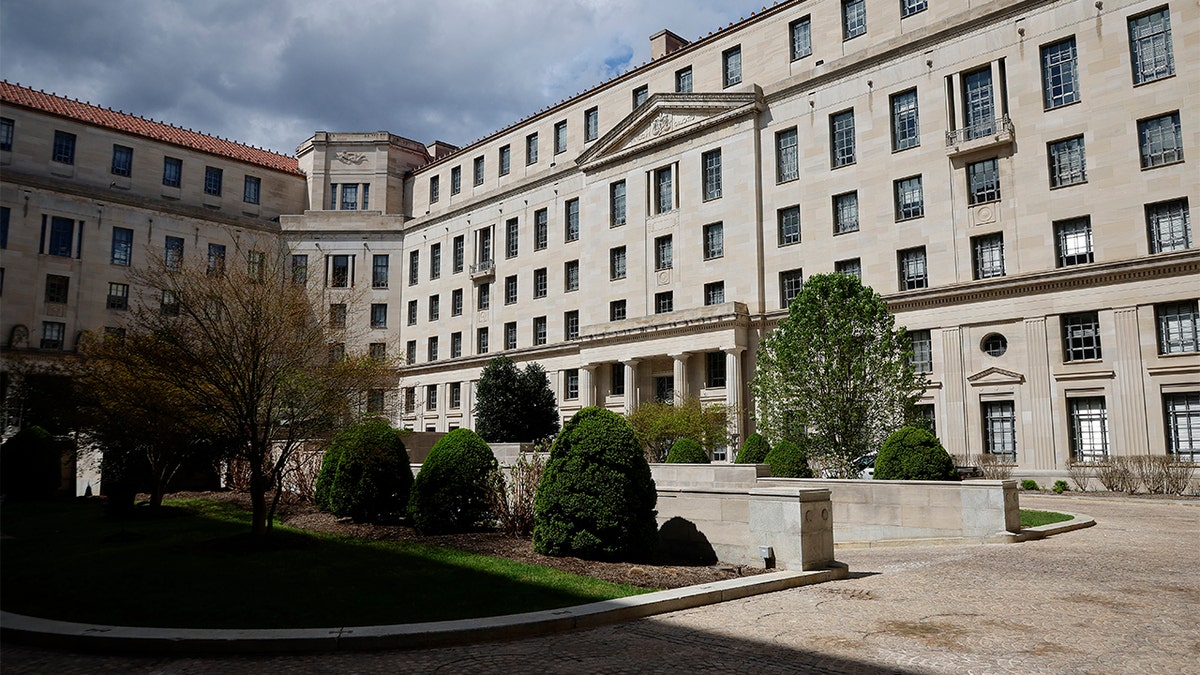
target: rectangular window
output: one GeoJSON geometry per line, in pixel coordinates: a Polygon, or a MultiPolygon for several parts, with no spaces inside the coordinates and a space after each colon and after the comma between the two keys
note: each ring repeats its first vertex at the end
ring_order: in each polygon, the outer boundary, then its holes
{"type": "Polygon", "coordinates": [[[526,161],[527,165],[535,164],[538,160],[538,133],[534,132],[526,137],[526,161]]]}
{"type": "Polygon", "coordinates": [[[916,372],[921,373],[929,373],[933,371],[932,347],[931,334],[929,330],[916,330],[907,332],[913,352],[910,362],[916,372]]]}
{"type": "Polygon", "coordinates": [[[1062,322],[1064,361],[1068,362],[1084,360],[1097,360],[1102,358],[1098,316],[1097,312],[1085,312],[1081,313],[1062,315],[1062,322]]]}
{"type": "Polygon", "coordinates": [[[665,235],[655,238],[655,270],[659,271],[673,268],[673,239],[672,235],[665,235]]]}
{"type": "Polygon", "coordinates": [[[666,291],[664,292],[655,293],[655,313],[659,314],[673,312],[673,291],[666,291]]]}
{"type": "Polygon", "coordinates": [[[1165,421],[1167,453],[1176,460],[1182,462],[1200,462],[1200,392],[1182,392],[1184,393],[1164,394],[1163,402],[1165,421]]]}
{"type": "Polygon", "coordinates": [[[43,322],[42,338],[40,344],[40,349],[52,349],[59,350],[63,349],[64,344],[65,324],[61,322],[43,322]]]}
{"type": "Polygon", "coordinates": [[[177,188],[181,186],[182,160],[171,157],[164,157],[162,185],[177,188]]]}
{"type": "Polygon", "coordinates": [[[1048,143],[1048,155],[1050,184],[1051,188],[1060,187],[1087,182],[1085,150],[1083,135],[1048,143]]]}
{"type": "Polygon", "coordinates": [[[368,355],[370,359],[381,360],[386,359],[387,355],[387,350],[386,343],[380,342],[374,342],[368,344],[368,355]]]}
{"type": "Polygon", "coordinates": [[[1041,63],[1044,98],[1044,107],[1048,110],[1076,102],[1080,99],[1077,69],[1077,55],[1075,37],[1067,39],[1041,48],[1041,63]]]}
{"type": "Polygon", "coordinates": [[[432,176],[429,180],[429,200],[431,204],[439,202],[440,196],[440,176],[432,176]]]}
{"type": "Polygon", "coordinates": [[[897,222],[924,216],[922,179],[921,175],[894,181],[895,215],[897,222]]]}
{"type": "Polygon", "coordinates": [[[416,363],[417,357],[417,344],[415,340],[409,340],[406,344],[406,363],[410,365],[416,363]]]}
{"type": "Polygon", "coordinates": [[[790,60],[795,61],[812,54],[811,21],[809,15],[789,23],[790,49],[790,60]]]}
{"type": "Polygon", "coordinates": [[[693,74],[692,67],[688,66],[675,72],[675,93],[692,93],[693,89],[693,74]]]}
{"type": "Polygon", "coordinates": [[[414,250],[409,253],[408,285],[416,285],[419,281],[419,250],[414,250]]]}
{"type": "Polygon", "coordinates": [[[361,185],[362,200],[361,205],[362,210],[369,210],[369,205],[370,183],[365,183],[361,185]]]}
{"type": "Polygon", "coordinates": [[[626,224],[626,184],[624,180],[613,182],[610,186],[610,227],[616,227],[626,224]]]}
{"type": "Polygon", "coordinates": [[[463,271],[465,258],[465,239],[464,235],[459,235],[453,238],[452,247],[452,273],[459,273],[463,271]]]}
{"type": "Polygon", "coordinates": [[[291,256],[291,278],[293,283],[303,285],[307,283],[308,260],[308,256],[304,254],[297,254],[291,256]]]}
{"type": "Polygon", "coordinates": [[[208,246],[207,274],[218,276],[224,274],[227,251],[227,245],[211,243],[208,246]]]}
{"type": "Polygon", "coordinates": [[[706,367],[705,386],[708,388],[722,388],[726,386],[726,354],[722,351],[706,352],[706,367]]]}
{"type": "Polygon", "coordinates": [[[1107,460],[1109,455],[1109,441],[1108,437],[1106,403],[1104,397],[1068,398],[1069,414],[1071,420],[1070,437],[1071,457],[1073,462],[1095,462],[1107,460]]]}
{"type": "Polygon", "coordinates": [[[610,321],[621,321],[627,319],[627,301],[623,299],[619,300],[610,301],[610,321]]]}
{"type": "Polygon", "coordinates": [[[565,120],[559,122],[554,125],[554,151],[556,155],[567,151],[567,123],[565,120]]]}
{"type": "MultiPolygon", "coordinates": [[[[344,303],[335,303],[329,305],[329,319],[328,323],[330,328],[339,329],[343,329],[346,327],[347,307],[344,303]]],[[[374,304],[372,307],[372,319],[374,319],[374,304]]]]}
{"type": "Polygon", "coordinates": [[[729,87],[738,84],[742,81],[742,61],[740,45],[726,50],[722,53],[723,75],[723,87],[729,87]]]}
{"type": "Polygon", "coordinates": [[[366,412],[370,414],[378,414],[383,412],[384,408],[385,393],[383,389],[372,388],[367,391],[366,406],[366,412]]]}
{"type": "Polygon", "coordinates": [[[704,284],[704,305],[709,306],[721,304],[725,302],[724,281],[717,281],[704,284]]]}
{"type": "Polygon", "coordinates": [[[891,97],[892,129],[892,136],[893,150],[898,151],[920,146],[920,138],[917,91],[914,89],[896,94],[891,97]]]}
{"type": "Polygon", "coordinates": [[[1142,84],[1173,75],[1175,71],[1169,13],[1168,7],[1150,13],[1128,19],[1132,69],[1134,84],[1142,84]]]}
{"type": "Polygon", "coordinates": [[[340,210],[358,210],[358,184],[342,184],[340,187],[341,191],[340,202],[340,210]]]}
{"type": "Polygon", "coordinates": [[[918,422],[924,428],[936,435],[935,405],[931,404],[918,404],[913,406],[914,412],[914,421],[918,422]]]}
{"type": "Polygon", "coordinates": [[[857,191],[833,196],[834,224],[834,235],[858,231],[859,227],[859,213],[857,191]]]}
{"type": "Polygon", "coordinates": [[[781,209],[777,212],[778,232],[778,246],[784,246],[799,243],[801,240],[800,217],[800,210],[798,206],[794,206],[781,209]]]}
{"type": "Polygon", "coordinates": [[[458,331],[451,334],[451,350],[450,354],[451,358],[458,358],[462,356],[462,331],[458,331]]]}
{"type": "Polygon", "coordinates": [[[595,141],[598,137],[599,121],[598,108],[594,107],[585,111],[584,118],[585,142],[595,141]]]}
{"type": "Polygon", "coordinates": [[[897,257],[899,276],[899,291],[927,288],[928,284],[925,246],[898,251],[897,257]]]}
{"type": "Polygon", "coordinates": [[[454,289],[451,294],[451,310],[452,316],[458,316],[462,315],[463,309],[463,298],[464,294],[463,289],[454,289]]]}
{"type": "Polygon", "coordinates": [[[209,195],[218,196],[222,195],[223,169],[215,167],[207,166],[205,170],[205,175],[204,192],[209,195]]]}
{"type": "Polygon", "coordinates": [[[1000,184],[997,158],[992,158],[967,164],[967,178],[968,200],[970,205],[999,201],[1001,197],[1000,184]]]}
{"type": "Polygon", "coordinates": [[[837,168],[855,163],[856,159],[854,114],[852,109],[830,116],[831,158],[831,168],[837,168]]]}
{"type": "Polygon", "coordinates": [[[611,364],[610,375],[610,388],[612,396],[623,396],[625,393],[625,364],[618,362],[611,364]]]}
{"type": "Polygon", "coordinates": [[[1054,229],[1056,242],[1057,266],[1062,267],[1093,262],[1092,228],[1090,222],[1090,217],[1085,216],[1077,218],[1054,222],[1054,229]]]}
{"type": "Polygon", "coordinates": [[[776,149],[777,183],[781,183],[798,179],[799,175],[798,164],[798,133],[796,127],[776,133],[776,149]]]}
{"type": "Polygon", "coordinates": [[[338,184],[330,184],[330,199],[329,210],[333,210],[337,209],[338,193],[338,184]]]}
{"type": "Polygon", "coordinates": [[[535,211],[534,216],[534,250],[543,250],[547,248],[548,244],[548,209],[540,209],[535,211]]]}
{"type": "Polygon", "coordinates": [[[992,73],[990,66],[964,74],[962,80],[964,120],[966,125],[964,132],[965,140],[973,140],[994,134],[996,128],[995,109],[993,95],[992,73]]]}
{"type": "Polygon", "coordinates": [[[75,223],[72,219],[57,217],[51,217],[49,247],[47,253],[50,255],[70,258],[74,249],[75,223]]]}
{"type": "Polygon", "coordinates": [[[1015,463],[1017,458],[1016,419],[1013,401],[992,401],[981,403],[982,415],[984,421],[983,436],[984,451],[1003,462],[1015,463]]]}
{"type": "MultiPolygon", "coordinates": [[[[412,413],[415,411],[416,403],[416,387],[408,387],[404,389],[404,413],[412,413]]],[[[413,360],[409,360],[410,364],[413,360]]]]}
{"type": "Polygon", "coordinates": [[[516,304],[518,297],[518,277],[515,275],[510,275],[505,278],[505,297],[504,301],[505,305],[509,305],[516,304]]]}
{"type": "Polygon", "coordinates": [[[564,373],[564,391],[563,398],[566,400],[575,400],[579,398],[579,369],[567,369],[563,371],[564,373]]]}
{"type": "Polygon", "coordinates": [[[721,149],[716,149],[702,154],[703,177],[703,199],[707,201],[720,198],[722,194],[722,174],[721,149]]]}
{"type": "Polygon", "coordinates": [[[504,326],[504,350],[512,350],[517,348],[517,326],[516,322],[507,322],[504,326]]]}
{"type": "Polygon", "coordinates": [[[351,256],[345,255],[334,255],[330,257],[331,276],[330,277],[330,286],[336,288],[344,288],[349,287],[351,274],[350,269],[351,256]]]}
{"type": "Polygon", "coordinates": [[[114,265],[125,266],[130,266],[132,257],[133,235],[133,230],[119,227],[113,227],[110,258],[110,263],[114,265]]]}
{"type": "Polygon", "coordinates": [[[372,288],[387,288],[389,280],[389,264],[390,257],[386,254],[373,254],[372,277],[372,288]]]}
{"type": "Polygon", "coordinates": [[[901,18],[905,18],[923,11],[927,8],[927,0],[900,0],[901,8],[901,18]]]}
{"type": "Polygon", "coordinates": [[[433,243],[430,247],[430,280],[440,278],[441,272],[441,243],[433,243]]]}
{"type": "Polygon", "coordinates": [[[835,262],[835,272],[849,276],[852,276],[860,280],[862,279],[861,261],[859,257],[835,262]]]}
{"type": "Polygon", "coordinates": [[[548,288],[548,273],[547,268],[539,268],[534,270],[534,298],[543,298],[547,296],[548,288]]]}
{"type": "Polygon", "coordinates": [[[715,223],[703,226],[703,253],[705,261],[723,257],[724,253],[723,223],[715,223]]]}
{"type": "Polygon", "coordinates": [[[1003,233],[993,233],[970,238],[972,242],[974,280],[1005,276],[1003,233]]]}
{"type": "Polygon", "coordinates": [[[610,249],[610,280],[616,280],[626,278],[626,247],[622,246],[610,249]]]}
{"type": "Polygon", "coordinates": [[[434,294],[429,297],[428,302],[428,317],[431,322],[439,320],[440,316],[440,295],[434,294]]]}
{"type": "Polygon", "coordinates": [[[451,409],[457,409],[461,408],[462,388],[462,383],[458,382],[454,382],[449,384],[450,397],[450,401],[449,405],[451,409]]]}
{"type": "Polygon", "coordinates": [[[438,396],[438,385],[434,384],[426,385],[426,409],[429,411],[435,411],[438,407],[437,394],[438,396]]]}
{"type": "Polygon", "coordinates": [[[789,307],[793,300],[800,294],[803,284],[803,277],[801,269],[794,269],[785,271],[779,273],[780,293],[780,307],[785,309],[789,307]]]}
{"type": "Polygon", "coordinates": [[[408,301],[407,308],[407,325],[411,326],[416,325],[418,318],[418,301],[414,299],[408,301]]]}
{"type": "Polygon", "coordinates": [[[485,176],[485,170],[484,157],[480,156],[473,160],[473,181],[474,186],[480,186],[483,184],[485,176]]]}
{"type": "Polygon", "coordinates": [[[67,303],[69,295],[69,277],[51,274],[46,276],[45,297],[45,302],[50,303],[63,304],[67,303]]]}
{"type": "Polygon", "coordinates": [[[498,152],[498,173],[501,177],[509,174],[511,169],[511,149],[509,145],[503,145],[498,152]]]}
{"type": "Polygon", "coordinates": [[[477,287],[477,310],[486,310],[490,309],[490,284],[482,284],[477,287]]]}
{"type": "Polygon", "coordinates": [[[1145,205],[1150,253],[1159,253],[1191,248],[1192,238],[1190,227],[1190,212],[1187,197],[1179,199],[1145,205]]]}
{"type": "Polygon", "coordinates": [[[866,33],[866,13],[865,0],[842,0],[843,39],[848,40],[866,33]]]}
{"type": "Polygon", "coordinates": [[[108,285],[108,290],[106,308],[114,310],[124,310],[128,308],[128,304],[129,288],[128,284],[111,282],[108,285]]]}
{"type": "Polygon", "coordinates": [[[533,318],[533,344],[536,346],[545,345],[548,339],[547,326],[547,317],[541,316],[533,318]]]}
{"type": "Polygon", "coordinates": [[[15,121],[9,118],[0,117],[0,151],[11,151],[13,145],[15,121]]]}
{"type": "Polygon", "coordinates": [[[111,173],[115,175],[127,177],[131,175],[132,165],[133,149],[129,147],[114,144],[112,154],[111,173]]]}
{"type": "Polygon", "coordinates": [[[59,131],[55,131],[52,159],[56,162],[67,164],[74,164],[76,138],[75,134],[59,131]]]}
{"type": "MultiPolygon", "coordinates": [[[[476,240],[476,258],[478,263],[484,264],[489,263],[493,260],[492,255],[492,233],[493,229],[490,225],[477,231],[476,240]]],[[[486,265],[484,267],[491,267],[486,265]]]]}
{"type": "Polygon", "coordinates": [[[244,176],[244,188],[243,201],[250,204],[260,204],[261,179],[253,176],[244,176]]]}
{"type": "Polygon", "coordinates": [[[1184,161],[1183,142],[1179,113],[1175,112],[1162,116],[1138,121],[1138,133],[1142,168],[1149,168],[1184,161]]]}
{"type": "Polygon", "coordinates": [[[567,261],[564,265],[564,290],[567,292],[577,291],[579,288],[579,260],[567,261]]]}
{"type": "Polygon", "coordinates": [[[648,85],[643,85],[634,89],[632,93],[632,104],[635,109],[644,103],[645,103],[649,96],[648,89],[648,85]]]}
{"type": "Polygon", "coordinates": [[[1158,334],[1159,354],[1195,353],[1200,351],[1200,312],[1197,300],[1186,301],[1156,305],[1155,311],[1158,334]]]}
{"type": "Polygon", "coordinates": [[[506,258],[512,258],[517,256],[519,252],[519,222],[517,218],[511,218],[506,221],[506,258]]]}
{"type": "Polygon", "coordinates": [[[674,197],[672,167],[664,167],[654,171],[655,197],[655,214],[668,212],[673,210],[674,197]]]}
{"type": "Polygon", "coordinates": [[[566,340],[573,340],[578,339],[580,327],[579,314],[577,310],[572,310],[564,313],[564,334],[566,340]]]}
{"type": "Polygon", "coordinates": [[[184,239],[179,237],[170,236],[166,236],[164,246],[164,264],[167,270],[172,271],[178,271],[182,268],[184,252],[184,239]]]}
{"type": "Polygon", "coordinates": [[[565,203],[565,241],[570,242],[578,240],[580,233],[579,208],[579,201],[577,198],[569,200],[565,203]]]}
{"type": "Polygon", "coordinates": [[[260,251],[249,251],[247,254],[247,273],[249,278],[253,281],[260,282],[264,280],[265,266],[265,254],[260,251]]]}
{"type": "Polygon", "coordinates": [[[458,195],[461,191],[461,166],[456,166],[451,169],[451,195],[458,195]]]}

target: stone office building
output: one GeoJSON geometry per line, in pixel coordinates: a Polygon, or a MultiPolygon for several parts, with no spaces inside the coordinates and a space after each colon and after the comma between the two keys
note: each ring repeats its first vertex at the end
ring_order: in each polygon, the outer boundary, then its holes
{"type": "Polygon", "coordinates": [[[854,273],[881,293],[913,337],[917,363],[933,382],[921,402],[951,452],[997,454],[1033,474],[1111,455],[1200,453],[1200,261],[1189,216],[1200,184],[1188,154],[1197,146],[1200,12],[1195,2],[803,0],[781,3],[691,43],[666,30],[652,37],[651,61],[463,148],[416,142],[387,133],[316,133],[290,157],[183,141],[194,189],[172,199],[157,183],[159,156],[178,157],[180,141],[54,109],[62,99],[32,106],[27,90],[4,85],[5,167],[23,165],[19,181],[7,175],[0,197],[15,234],[4,261],[18,300],[5,297],[4,336],[23,324],[35,349],[51,304],[41,302],[56,255],[37,246],[39,218],[71,218],[97,242],[66,261],[88,293],[63,304],[77,327],[109,325],[102,291],[113,215],[100,222],[95,203],[172,223],[138,230],[135,239],[157,255],[170,228],[187,230],[193,252],[213,237],[236,247],[248,235],[279,237],[307,275],[322,274],[331,305],[346,301],[376,349],[404,356],[397,425],[435,432],[472,425],[474,382],[495,354],[542,363],[551,374],[564,418],[593,403],[623,412],[652,399],[696,397],[733,406],[738,441],[755,428],[749,392],[757,347],[810,274],[854,273]],[[232,178],[261,179],[261,205],[227,196],[211,205],[201,190],[199,167],[212,165],[232,178]],[[134,145],[148,167],[127,191],[109,184],[109,149],[134,145]],[[93,166],[62,176],[52,139],[60,129],[80,136],[93,166]],[[63,204],[28,204],[30,192],[63,204]]]}

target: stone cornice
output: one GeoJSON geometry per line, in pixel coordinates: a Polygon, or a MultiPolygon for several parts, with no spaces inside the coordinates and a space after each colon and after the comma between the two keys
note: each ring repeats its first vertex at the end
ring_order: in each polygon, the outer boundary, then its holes
{"type": "Polygon", "coordinates": [[[750,319],[746,304],[738,302],[731,302],[720,305],[664,314],[657,314],[647,318],[623,322],[611,322],[585,327],[579,343],[586,349],[596,343],[608,344],[640,341],[657,338],[690,334],[723,326],[734,327],[749,327],[750,319]]]}
{"type": "Polygon", "coordinates": [[[498,356],[506,356],[518,364],[535,361],[540,359],[578,354],[580,344],[576,341],[508,350],[501,350],[484,354],[472,355],[400,367],[401,386],[412,386],[404,379],[429,374],[457,371],[473,367],[482,369],[489,361],[498,356]]]}

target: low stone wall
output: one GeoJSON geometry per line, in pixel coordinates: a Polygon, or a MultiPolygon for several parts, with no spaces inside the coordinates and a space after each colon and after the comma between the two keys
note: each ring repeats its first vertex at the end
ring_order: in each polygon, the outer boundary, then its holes
{"type": "Polygon", "coordinates": [[[659,485],[657,506],[661,545],[693,562],[724,562],[760,567],[766,565],[789,570],[814,570],[830,568],[834,563],[834,543],[833,514],[829,490],[795,487],[721,488],[666,487],[659,485]],[[764,560],[763,552],[768,546],[773,556],[764,560]]]}

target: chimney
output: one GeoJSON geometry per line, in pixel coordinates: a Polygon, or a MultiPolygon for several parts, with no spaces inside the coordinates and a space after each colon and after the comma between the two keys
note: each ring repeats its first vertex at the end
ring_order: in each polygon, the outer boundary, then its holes
{"type": "Polygon", "coordinates": [[[655,60],[673,52],[689,44],[688,41],[668,30],[664,29],[650,37],[651,45],[651,59],[655,60]]]}

